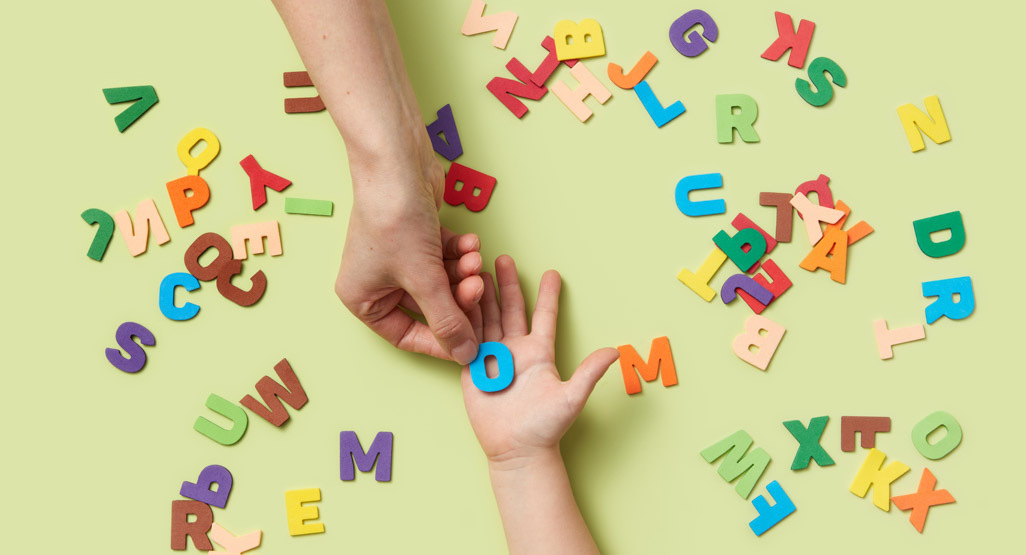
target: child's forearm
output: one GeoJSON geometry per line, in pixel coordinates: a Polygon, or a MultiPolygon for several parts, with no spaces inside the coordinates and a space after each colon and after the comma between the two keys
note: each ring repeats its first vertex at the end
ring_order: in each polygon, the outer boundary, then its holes
{"type": "Polygon", "coordinates": [[[527,457],[489,461],[490,477],[511,554],[586,554],[599,553],[596,545],[578,509],[558,446],[527,457]]]}

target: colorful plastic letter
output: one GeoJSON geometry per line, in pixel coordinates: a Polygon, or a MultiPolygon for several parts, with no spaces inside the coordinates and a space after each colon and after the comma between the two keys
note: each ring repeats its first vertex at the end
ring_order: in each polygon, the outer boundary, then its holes
{"type": "Polygon", "coordinates": [[[115,228],[115,224],[113,218],[105,212],[98,209],[92,208],[84,211],[81,215],[82,219],[91,225],[95,224],[99,224],[94,237],[87,252],[88,257],[97,261],[101,261],[112,237],[115,228]]]}
{"type": "Polygon", "coordinates": [[[760,315],[752,315],[746,319],[744,332],[734,339],[732,346],[734,353],[742,360],[765,372],[780,343],[786,331],[784,327],[760,315]],[[753,346],[757,348],[757,352],[750,351],[753,346]],[[766,331],[765,336],[760,332],[766,331]]]}
{"type": "Polygon", "coordinates": [[[641,82],[658,61],[658,59],[651,51],[646,51],[639,62],[638,61],[627,75],[623,75],[623,68],[619,65],[614,63],[610,63],[607,68],[607,74],[611,82],[618,87],[625,90],[634,88],[640,82],[641,82]]]}
{"type": "Polygon", "coordinates": [[[898,461],[894,461],[885,468],[882,467],[887,455],[874,447],[868,453],[860,469],[856,475],[849,489],[851,493],[864,498],[872,486],[873,490],[873,504],[884,511],[889,513],[890,505],[890,485],[896,480],[910,470],[908,466],[898,461]]]}
{"type": "Polygon", "coordinates": [[[687,269],[682,269],[676,278],[683,283],[707,302],[709,302],[714,298],[716,294],[709,284],[715,275],[725,262],[727,257],[720,249],[714,248],[697,272],[693,273],[687,269]]]}
{"type": "Polygon", "coordinates": [[[470,372],[473,383],[480,390],[486,392],[497,392],[505,389],[512,383],[515,373],[513,357],[508,347],[498,342],[484,342],[480,344],[477,357],[469,365],[470,372]],[[488,377],[486,369],[485,359],[490,356],[495,358],[498,368],[498,374],[493,378],[488,377]]]}
{"type": "Polygon", "coordinates": [[[187,549],[187,537],[191,538],[196,549],[206,551],[214,549],[207,535],[213,522],[212,510],[209,505],[198,501],[190,500],[173,500],[171,510],[171,532],[170,545],[171,549],[179,551],[187,549]],[[187,519],[191,515],[196,516],[196,520],[191,522],[187,519]]]}
{"type": "Polygon", "coordinates": [[[620,354],[619,360],[626,391],[629,396],[642,391],[641,380],[651,382],[655,380],[661,375],[664,387],[674,386],[678,383],[668,337],[653,338],[647,362],[641,358],[637,351],[630,344],[617,347],[620,354]]]}
{"type": "Polygon", "coordinates": [[[231,227],[233,258],[237,260],[246,260],[248,256],[246,241],[249,240],[249,250],[255,255],[262,254],[264,250],[263,238],[267,238],[267,250],[269,256],[279,256],[283,253],[279,225],[275,219],[270,221],[231,227]]]}
{"type": "Polygon", "coordinates": [[[845,87],[847,83],[846,75],[841,67],[831,59],[824,57],[819,57],[812,61],[809,66],[808,71],[810,82],[800,78],[796,78],[795,87],[799,95],[809,104],[816,107],[820,107],[826,104],[833,98],[834,90],[831,81],[839,87],[845,87]],[[815,93],[812,89],[813,85],[816,89],[815,93]],[[830,75],[830,80],[825,76],[830,75]]]}
{"type": "Polygon", "coordinates": [[[482,0],[471,0],[471,4],[461,29],[461,33],[466,36],[470,36],[492,31],[496,31],[493,41],[493,46],[500,49],[505,49],[518,18],[517,14],[508,11],[484,16],[486,5],[482,0]]]}
{"type": "Polygon", "coordinates": [[[923,253],[932,258],[939,258],[957,253],[963,248],[966,238],[964,225],[960,211],[956,211],[914,221],[913,225],[918,246],[923,253]],[[945,230],[950,230],[950,237],[939,243],[932,239],[931,234],[945,230]]]}
{"type": "MultiPolygon", "coordinates": [[[[307,97],[289,98],[284,99],[284,111],[286,114],[297,113],[313,113],[322,111],[326,108],[320,96],[307,97]]],[[[300,71],[298,72],[283,72],[283,86],[287,88],[304,87],[312,87],[313,83],[307,71],[300,71]]]]}
{"type": "Polygon", "coordinates": [[[718,473],[726,482],[731,482],[740,477],[734,491],[746,500],[763,474],[771,459],[768,453],[760,447],[747,452],[753,443],[752,439],[743,429],[738,431],[701,451],[702,458],[708,463],[712,463],[723,456],[723,460],[718,469],[718,473]]]}
{"type": "Polygon", "coordinates": [[[450,103],[437,110],[437,119],[426,127],[433,149],[447,160],[452,161],[464,153],[450,103]]]}
{"type": "Polygon", "coordinates": [[[487,84],[486,88],[508,109],[518,118],[522,118],[527,113],[528,109],[517,97],[535,100],[540,100],[549,90],[543,85],[538,85],[532,80],[533,76],[516,58],[512,58],[505,67],[518,79],[516,80],[500,77],[495,77],[487,84]]]}
{"type": "Polygon", "coordinates": [[[893,346],[926,338],[925,329],[921,324],[893,330],[888,329],[886,321],[882,319],[878,319],[873,322],[874,331],[878,346],[879,355],[882,360],[893,358],[893,346]]]}
{"type": "Polygon", "coordinates": [[[280,193],[291,184],[291,181],[266,170],[262,168],[252,155],[249,155],[243,159],[239,163],[247,174],[250,180],[252,203],[254,211],[264,205],[267,201],[266,188],[270,188],[280,193]]]}
{"type": "Polygon", "coordinates": [[[896,496],[891,499],[899,510],[905,511],[912,510],[909,520],[919,533],[922,533],[928,513],[930,507],[944,504],[955,503],[955,498],[946,490],[935,490],[937,478],[925,467],[916,494],[896,496]]]}
{"type": "Polygon", "coordinates": [[[794,30],[793,21],[790,15],[780,12],[775,12],[775,19],[778,33],[778,37],[760,57],[773,61],[779,60],[787,51],[791,50],[788,60],[788,65],[797,68],[803,68],[815,27],[815,23],[804,19],[800,20],[797,31],[794,30]]]}
{"type": "Polygon", "coordinates": [[[689,196],[692,191],[719,188],[723,186],[721,173],[711,173],[687,176],[681,179],[676,186],[675,193],[675,200],[678,208],[685,216],[697,217],[725,213],[726,208],[724,199],[716,199],[701,201],[691,201],[689,196]]]}
{"type": "Polygon", "coordinates": [[[196,316],[200,309],[198,305],[187,301],[182,307],[175,306],[175,292],[177,287],[182,287],[187,291],[194,291],[200,287],[199,281],[189,273],[177,272],[166,275],[159,286],[158,306],[162,314],[169,319],[177,321],[188,320],[196,316]]]}
{"type": "Polygon", "coordinates": [[[285,491],[285,499],[288,527],[290,536],[295,536],[320,533],[325,532],[325,526],[322,522],[308,523],[304,521],[319,519],[319,508],[313,505],[305,506],[303,504],[321,501],[321,493],[319,487],[299,490],[285,491]]]}
{"type": "Polygon", "coordinates": [[[710,15],[703,10],[695,9],[687,12],[673,22],[669,29],[669,38],[671,43],[678,52],[687,57],[696,57],[705,51],[709,47],[705,40],[715,42],[718,37],[718,27],[710,15]],[[689,33],[687,32],[697,25],[702,26],[701,34],[696,30],[689,33]]]}
{"type": "MultiPolygon", "coordinates": [[[[821,174],[816,179],[807,181],[798,186],[794,193],[796,195],[800,193],[808,197],[810,193],[815,192],[817,195],[817,204],[822,207],[829,208],[835,208],[832,192],[829,186],[830,180],[828,176],[821,174]]],[[[800,212],[799,218],[804,218],[800,212]]]]}
{"type": "Polygon", "coordinates": [[[186,251],[184,258],[184,263],[188,272],[201,281],[207,282],[216,279],[224,266],[232,260],[231,245],[221,236],[212,232],[208,232],[199,236],[186,251]],[[216,249],[217,255],[215,259],[204,267],[199,260],[210,248],[216,249]]]}
{"type": "Polygon", "coordinates": [[[724,304],[730,304],[737,297],[736,290],[738,289],[742,290],[750,295],[756,300],[764,305],[768,305],[773,299],[774,294],[750,277],[744,274],[735,274],[726,280],[721,289],[721,298],[724,304]]]}
{"type": "Polygon", "coordinates": [[[114,104],[132,101],[136,101],[114,118],[119,132],[123,132],[159,101],[153,86],[133,86],[131,87],[109,88],[101,90],[108,104],[114,104]]]}
{"type": "Polygon", "coordinates": [[[177,145],[177,155],[187,170],[187,175],[197,175],[216,158],[220,150],[220,144],[218,139],[210,130],[203,128],[195,128],[184,136],[177,145]],[[198,156],[193,157],[191,151],[198,145],[201,140],[206,144],[198,156]]]}
{"type": "Polygon", "coordinates": [[[210,535],[213,541],[223,547],[226,551],[210,551],[208,555],[241,555],[245,552],[260,546],[261,542],[262,532],[258,530],[242,536],[236,537],[228,531],[217,524],[213,523],[211,528],[210,535]]]}
{"type": "Polygon", "coordinates": [[[766,485],[766,491],[774,499],[775,503],[772,507],[763,495],[757,496],[752,502],[759,515],[748,524],[756,536],[760,536],[788,516],[795,512],[796,508],[794,504],[778,482],[775,480],[766,485]]]}
{"type": "Polygon", "coordinates": [[[773,297],[769,303],[763,304],[756,300],[750,295],[744,291],[737,292],[742,298],[756,314],[761,314],[775,299],[779,297],[792,286],[792,282],[771,259],[768,259],[761,265],[767,276],[772,278],[772,282],[768,281],[762,274],[755,274],[754,280],[773,294],[773,297]]]}
{"type": "Polygon", "coordinates": [[[147,250],[149,234],[152,226],[154,240],[159,245],[163,245],[171,240],[153,200],[148,199],[138,203],[135,216],[135,226],[126,209],[113,214],[113,219],[120,230],[130,253],[133,257],[143,253],[147,250]]]}
{"type": "Polygon", "coordinates": [[[133,340],[135,336],[143,346],[155,346],[155,337],[146,327],[134,322],[123,322],[116,331],[115,337],[118,345],[128,354],[127,358],[120,350],[113,348],[107,348],[105,352],[107,360],[116,368],[127,373],[136,373],[144,367],[147,357],[144,349],[133,340]]]}
{"type": "Polygon", "coordinates": [[[331,216],[333,211],[333,205],[332,201],[311,199],[304,199],[292,197],[285,197],[284,212],[288,214],[314,215],[321,216],[331,216]]]}
{"type": "Polygon", "coordinates": [[[915,425],[912,430],[912,442],[921,455],[930,460],[938,460],[946,456],[958,446],[962,439],[962,428],[952,415],[944,411],[938,411],[931,414],[915,425]],[[928,441],[928,437],[942,427],[945,428],[946,434],[942,440],[932,444],[928,441]]]}
{"type": "Polygon", "coordinates": [[[944,315],[952,320],[960,320],[968,317],[974,311],[975,301],[971,277],[962,277],[926,282],[922,282],[922,290],[924,297],[938,297],[938,299],[926,307],[925,312],[927,324],[931,324],[944,315]],[[958,300],[954,301],[957,294],[958,300]]]}
{"type": "Polygon", "coordinates": [[[243,307],[251,306],[261,299],[266,289],[267,281],[265,274],[261,271],[256,272],[250,279],[252,286],[247,292],[231,283],[232,277],[241,273],[242,269],[242,261],[236,260],[229,260],[222,268],[218,275],[216,284],[219,293],[225,298],[243,307]]]}
{"type": "Polygon", "coordinates": [[[340,435],[340,476],[342,481],[350,481],[355,480],[355,471],[354,464],[362,472],[368,472],[375,468],[375,480],[379,482],[386,482],[391,480],[391,476],[393,449],[393,434],[389,432],[378,432],[368,451],[364,451],[355,431],[343,431],[340,435]]]}
{"type": "Polygon", "coordinates": [[[584,19],[579,23],[568,20],[559,21],[555,26],[553,35],[556,43],[557,59],[561,61],[571,59],[579,60],[580,59],[605,55],[604,37],[599,23],[593,19],[584,19]]]}
{"type": "Polygon", "coordinates": [[[555,82],[550,89],[568,109],[582,122],[587,121],[593,113],[583,101],[591,94],[600,104],[604,104],[611,96],[610,92],[587,68],[583,63],[579,63],[570,69],[570,74],[580,83],[573,91],[562,81],[555,82]]]}
{"type": "Polygon", "coordinates": [[[717,126],[717,141],[722,144],[734,142],[734,128],[744,143],[760,143],[760,138],[754,128],[754,123],[758,116],[758,107],[753,97],[743,94],[718,94],[715,101],[717,126]],[[736,107],[739,111],[737,113],[733,112],[736,107]]]}
{"type": "Polygon", "coordinates": [[[778,242],[787,243],[791,241],[792,235],[793,207],[790,203],[793,195],[784,193],[760,192],[759,203],[763,206],[775,206],[777,209],[776,220],[775,237],[778,242]]]}
{"type": "Polygon", "coordinates": [[[233,424],[231,429],[227,430],[202,417],[198,417],[194,424],[194,429],[209,438],[222,445],[228,446],[237,443],[243,436],[248,426],[248,417],[242,408],[231,403],[216,394],[211,394],[206,401],[205,406],[211,410],[231,420],[233,424]]]}
{"type": "Polygon", "coordinates": [[[225,507],[233,485],[233,478],[229,470],[219,465],[210,465],[202,469],[195,483],[184,481],[180,489],[180,495],[198,501],[221,508],[225,507]],[[216,489],[211,488],[216,484],[216,489]]]}
{"type": "Polygon", "coordinates": [[[847,249],[849,244],[847,232],[837,229],[828,229],[825,235],[799,265],[803,269],[813,272],[821,268],[829,271],[832,280],[842,284],[846,282],[847,249]]]}
{"type": "Polygon", "coordinates": [[[749,229],[753,229],[757,231],[762,235],[766,242],[766,254],[770,254],[778,243],[771,234],[768,233],[742,213],[738,213],[732,221],[731,224],[736,230],[749,229]]]}
{"type": "Polygon", "coordinates": [[[813,460],[821,467],[833,465],[835,462],[820,444],[821,437],[829,420],[829,416],[819,416],[811,419],[807,429],[799,420],[782,422],[784,426],[799,443],[799,447],[792,462],[791,470],[799,470],[807,468],[813,460]]]}
{"type": "MultiPolygon", "coordinates": [[[[791,204],[797,211],[799,215],[803,217],[810,245],[815,246],[823,236],[823,230],[820,223],[836,223],[844,216],[844,212],[842,211],[813,204],[803,193],[796,193],[791,200],[791,204]]],[[[847,245],[847,240],[845,237],[845,245],[847,245]]]]}
{"type": "Polygon", "coordinates": [[[443,198],[447,204],[454,206],[465,205],[471,212],[479,212],[487,206],[497,181],[496,178],[457,163],[453,162],[446,174],[443,198]]]}
{"type": "Polygon", "coordinates": [[[938,97],[934,95],[923,99],[927,111],[926,115],[913,104],[906,104],[899,107],[897,111],[912,151],[917,152],[925,149],[925,143],[921,134],[926,134],[935,144],[941,144],[951,140],[950,132],[942,109],[938,97]]]}
{"type": "MultiPolygon", "coordinates": [[[[847,245],[851,246],[861,239],[874,232],[874,228],[864,221],[860,221],[845,231],[847,235],[847,245]]],[[[852,210],[842,201],[838,199],[835,208],[841,210],[844,214],[836,223],[826,225],[828,231],[832,229],[841,230],[852,210]]]]}
{"type": "Polygon", "coordinates": [[[717,247],[726,254],[737,267],[743,272],[749,271],[767,251],[767,241],[760,232],[754,229],[740,229],[735,235],[731,236],[725,231],[720,231],[714,236],[713,240],[717,247]],[[750,247],[745,250],[745,246],[750,247]]]}
{"type": "Polygon", "coordinates": [[[557,67],[562,63],[568,67],[572,67],[577,63],[577,59],[565,60],[561,61],[557,58],[554,38],[550,36],[546,36],[541,43],[542,47],[546,49],[547,54],[537,69],[531,75],[530,81],[539,87],[543,87],[557,67]]]}
{"type": "Polygon", "coordinates": [[[194,221],[192,212],[204,206],[210,198],[210,191],[207,182],[199,176],[187,176],[166,183],[168,194],[174,210],[178,224],[182,228],[193,225],[194,221]],[[186,195],[189,191],[192,195],[186,195]]]}
{"type": "Polygon", "coordinates": [[[891,419],[887,417],[871,417],[841,416],[841,451],[846,452],[855,452],[855,433],[861,433],[861,446],[866,449],[875,448],[876,433],[886,433],[891,431],[891,419]]]}
{"type": "Polygon", "coordinates": [[[660,128],[685,112],[686,110],[681,101],[676,101],[669,106],[663,107],[659,100],[652,91],[650,85],[645,81],[641,81],[634,87],[634,91],[657,127],[660,128]]]}
{"type": "Polygon", "coordinates": [[[308,397],[299,380],[287,360],[283,358],[274,367],[281,383],[268,376],[264,376],[256,383],[256,389],[267,406],[263,405],[252,396],[247,394],[239,403],[277,427],[281,426],[291,417],[281,402],[283,401],[296,410],[300,409],[308,402],[308,397]]]}

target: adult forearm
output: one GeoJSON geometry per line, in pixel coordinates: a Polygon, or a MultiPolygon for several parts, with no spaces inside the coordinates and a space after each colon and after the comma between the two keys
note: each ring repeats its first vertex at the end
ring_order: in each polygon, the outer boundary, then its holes
{"type": "Polygon", "coordinates": [[[561,455],[558,447],[529,457],[489,462],[490,477],[511,554],[588,554],[599,552],[576,504],[561,455]]]}

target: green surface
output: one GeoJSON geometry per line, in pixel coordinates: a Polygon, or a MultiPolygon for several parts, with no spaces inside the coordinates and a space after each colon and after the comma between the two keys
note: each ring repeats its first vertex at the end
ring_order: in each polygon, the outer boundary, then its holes
{"type": "MultiPolygon", "coordinates": [[[[809,0],[706,5],[721,34],[697,59],[683,58],[671,46],[666,30],[689,6],[673,2],[490,2],[487,10],[515,9],[521,15],[505,52],[491,46],[492,34],[464,38],[459,31],[470,1],[406,1],[391,6],[425,121],[450,102],[466,153],[457,162],[499,178],[486,210],[443,207],[441,219],[456,230],[479,232],[487,260],[506,252],[516,257],[530,305],[543,270],[557,267],[565,278],[556,360],[564,375],[596,347],[630,344],[644,352],[654,337],[670,337],[680,386],[646,383],[641,394],[627,397],[617,366],[604,378],[564,443],[564,454],[584,516],[606,553],[794,553],[828,548],[832,553],[972,553],[1018,545],[1021,515],[1015,474],[991,471],[999,461],[1024,459],[1018,427],[1024,379],[1020,361],[1022,300],[1013,283],[1026,269],[1008,239],[1021,233],[1020,123],[1009,117],[1025,78],[1016,71],[1025,6],[992,0],[963,4],[874,1],[857,6],[809,0]],[[794,239],[771,254],[795,285],[763,314],[788,328],[768,372],[739,361],[729,347],[751,311],[744,303],[705,302],[675,278],[683,267],[696,271],[737,212],[772,230],[775,208],[758,206],[760,191],[788,192],[823,172],[835,194],[877,230],[849,251],[847,285],[797,268],[809,249],[801,220],[794,223],[794,239]],[[520,121],[484,88],[514,55],[533,71],[546,52],[538,44],[558,20],[591,17],[602,23],[608,56],[584,62],[614,95],[583,125],[550,93],[520,121]],[[839,451],[841,415],[890,415],[893,431],[877,435],[877,448],[913,469],[893,484],[893,495],[912,494],[925,465],[958,502],[931,509],[924,535],[917,534],[902,511],[884,512],[847,491],[867,451],[839,451]],[[778,479],[798,511],[757,539],[747,525],[757,514],[698,452],[741,428],[773,458],[752,497],[778,479]],[[776,38],[773,9],[817,22],[808,60],[827,56],[842,66],[850,82],[823,108],[811,108],[793,89],[806,72],[759,56],[776,38]],[[926,340],[896,346],[893,360],[879,360],[871,322],[884,317],[892,329],[925,322],[921,282],[971,275],[978,300],[972,317],[928,325],[926,340]],[[688,111],[658,130],[634,94],[607,84],[605,64],[631,65],[648,49],[661,59],[646,78],[665,104],[681,99],[688,111]],[[937,94],[953,139],[912,154],[895,108],[937,94]],[[683,176],[722,172],[727,214],[689,219],[674,206],[674,186],[683,176]],[[715,96],[739,93],[757,99],[759,143],[716,143],[715,96]],[[920,253],[911,222],[957,210],[964,216],[967,245],[953,256],[935,259],[920,253]],[[961,445],[941,461],[927,461],[912,445],[911,428],[938,409],[954,415],[965,433],[961,445]],[[830,415],[821,443],[838,464],[790,471],[797,444],[781,422],[830,415]]],[[[235,534],[264,530],[260,553],[497,553],[505,546],[482,455],[466,419],[455,367],[393,350],[348,314],[332,290],[352,199],[343,145],[327,113],[285,115],[282,73],[304,69],[270,2],[184,0],[148,4],[142,18],[134,1],[9,5],[2,42],[8,74],[32,85],[3,88],[6,184],[4,345],[6,354],[4,552],[162,553],[168,551],[171,500],[207,464],[225,465],[236,479],[227,509],[214,509],[215,521],[235,534]],[[186,295],[203,310],[189,322],[171,322],[156,307],[161,278],[183,269],[183,252],[200,234],[272,219],[281,221],[284,256],[251,256],[244,275],[264,270],[268,292],[258,304],[243,309],[207,286],[186,295]],[[281,429],[255,417],[239,444],[223,447],[191,429],[198,415],[224,421],[203,406],[209,394],[239,400],[285,356],[311,398],[281,429]],[[172,240],[131,258],[118,230],[100,263],[86,256],[96,231],[79,216],[88,207],[115,212],[155,198],[172,240]],[[202,173],[212,192],[192,227],[178,229],[164,184],[187,173],[175,150],[180,139],[197,126],[216,133],[222,153],[202,173]],[[339,437],[341,430],[395,433],[393,481],[339,481],[339,437]],[[260,212],[252,212],[249,181],[237,162],[250,154],[293,183],[289,196],[332,200],[337,209],[331,218],[284,217],[284,195],[272,194],[260,212]],[[118,325],[138,321],[158,338],[143,372],[127,375],[105,361],[118,325]],[[148,83],[160,91],[161,106],[119,134],[101,89],[148,83]],[[284,491],[320,487],[319,512],[326,534],[288,536],[284,491]]],[[[715,290],[736,270],[727,263],[711,282],[715,290]]],[[[574,84],[564,65],[552,77],[574,84]]]]}

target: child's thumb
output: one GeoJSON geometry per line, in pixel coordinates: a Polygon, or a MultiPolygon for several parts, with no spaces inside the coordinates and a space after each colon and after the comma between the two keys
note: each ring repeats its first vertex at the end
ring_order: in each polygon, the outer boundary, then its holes
{"type": "Polygon", "coordinates": [[[619,352],[613,348],[602,348],[594,352],[585,358],[568,381],[570,403],[578,413],[582,409],[598,381],[605,373],[611,364],[619,358],[619,352]]]}

